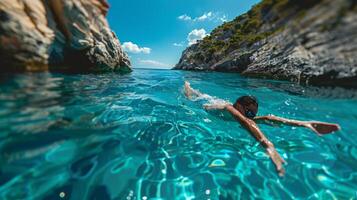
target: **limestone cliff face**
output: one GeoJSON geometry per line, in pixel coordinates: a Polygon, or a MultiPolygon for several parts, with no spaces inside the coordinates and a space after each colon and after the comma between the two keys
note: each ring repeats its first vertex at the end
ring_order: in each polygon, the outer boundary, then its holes
{"type": "Polygon", "coordinates": [[[80,72],[104,71],[113,70],[122,70],[126,71],[130,70],[130,62],[127,56],[123,51],[116,35],[110,30],[106,17],[109,6],[105,0],[0,0],[0,71],[32,71],[65,70],[80,72]]]}
{"type": "Polygon", "coordinates": [[[357,87],[357,0],[263,0],[260,4],[256,5],[247,13],[217,28],[207,37],[185,50],[179,62],[174,69],[195,70],[209,70],[239,72],[246,75],[296,81],[304,84],[357,87]]]}

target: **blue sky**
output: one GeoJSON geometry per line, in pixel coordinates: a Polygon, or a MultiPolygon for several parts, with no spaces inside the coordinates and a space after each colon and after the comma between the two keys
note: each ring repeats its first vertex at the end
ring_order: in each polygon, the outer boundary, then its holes
{"type": "Polygon", "coordinates": [[[210,33],[213,29],[227,20],[229,21],[233,19],[237,16],[249,10],[251,6],[259,2],[259,0],[109,0],[111,7],[108,15],[108,19],[111,27],[116,33],[125,49],[128,53],[132,62],[134,68],[171,68],[178,62],[183,50],[190,44],[210,33]]]}

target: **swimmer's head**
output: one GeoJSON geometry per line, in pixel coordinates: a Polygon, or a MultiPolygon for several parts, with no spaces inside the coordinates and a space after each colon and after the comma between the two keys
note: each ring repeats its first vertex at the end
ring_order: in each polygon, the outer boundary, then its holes
{"type": "Polygon", "coordinates": [[[258,111],[258,104],[257,99],[253,96],[240,96],[236,101],[233,106],[241,113],[248,118],[253,119],[256,115],[258,111]]]}

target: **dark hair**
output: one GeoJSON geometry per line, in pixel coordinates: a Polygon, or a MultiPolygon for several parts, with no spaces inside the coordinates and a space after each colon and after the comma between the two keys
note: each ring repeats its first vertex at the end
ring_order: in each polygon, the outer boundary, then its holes
{"type": "Polygon", "coordinates": [[[233,106],[238,110],[238,104],[239,104],[244,107],[246,107],[252,104],[256,106],[256,111],[254,111],[254,114],[256,114],[258,110],[258,103],[257,99],[253,96],[249,96],[251,95],[247,96],[242,96],[237,99],[233,106]]]}

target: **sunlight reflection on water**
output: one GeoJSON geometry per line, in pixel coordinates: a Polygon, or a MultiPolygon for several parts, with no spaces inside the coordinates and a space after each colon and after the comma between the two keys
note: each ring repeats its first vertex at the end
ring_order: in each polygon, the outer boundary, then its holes
{"type": "Polygon", "coordinates": [[[343,199],[354,198],[357,185],[357,153],[356,140],[357,98],[356,91],[341,89],[305,87],[286,82],[251,79],[234,74],[186,72],[163,70],[135,70],[132,74],[68,75],[47,73],[8,75],[0,77],[0,98],[0,199],[153,199],[240,199],[259,198],[266,199],[290,199],[294,198],[309,199],[343,199]],[[262,149],[248,133],[228,115],[217,112],[206,112],[200,103],[188,101],[182,94],[183,80],[189,80],[194,88],[232,102],[239,96],[245,94],[255,95],[259,99],[260,114],[273,114],[285,117],[306,120],[318,120],[340,123],[343,131],[322,137],[302,128],[260,126],[288,162],[286,177],[279,178],[271,162],[262,149]]]}

